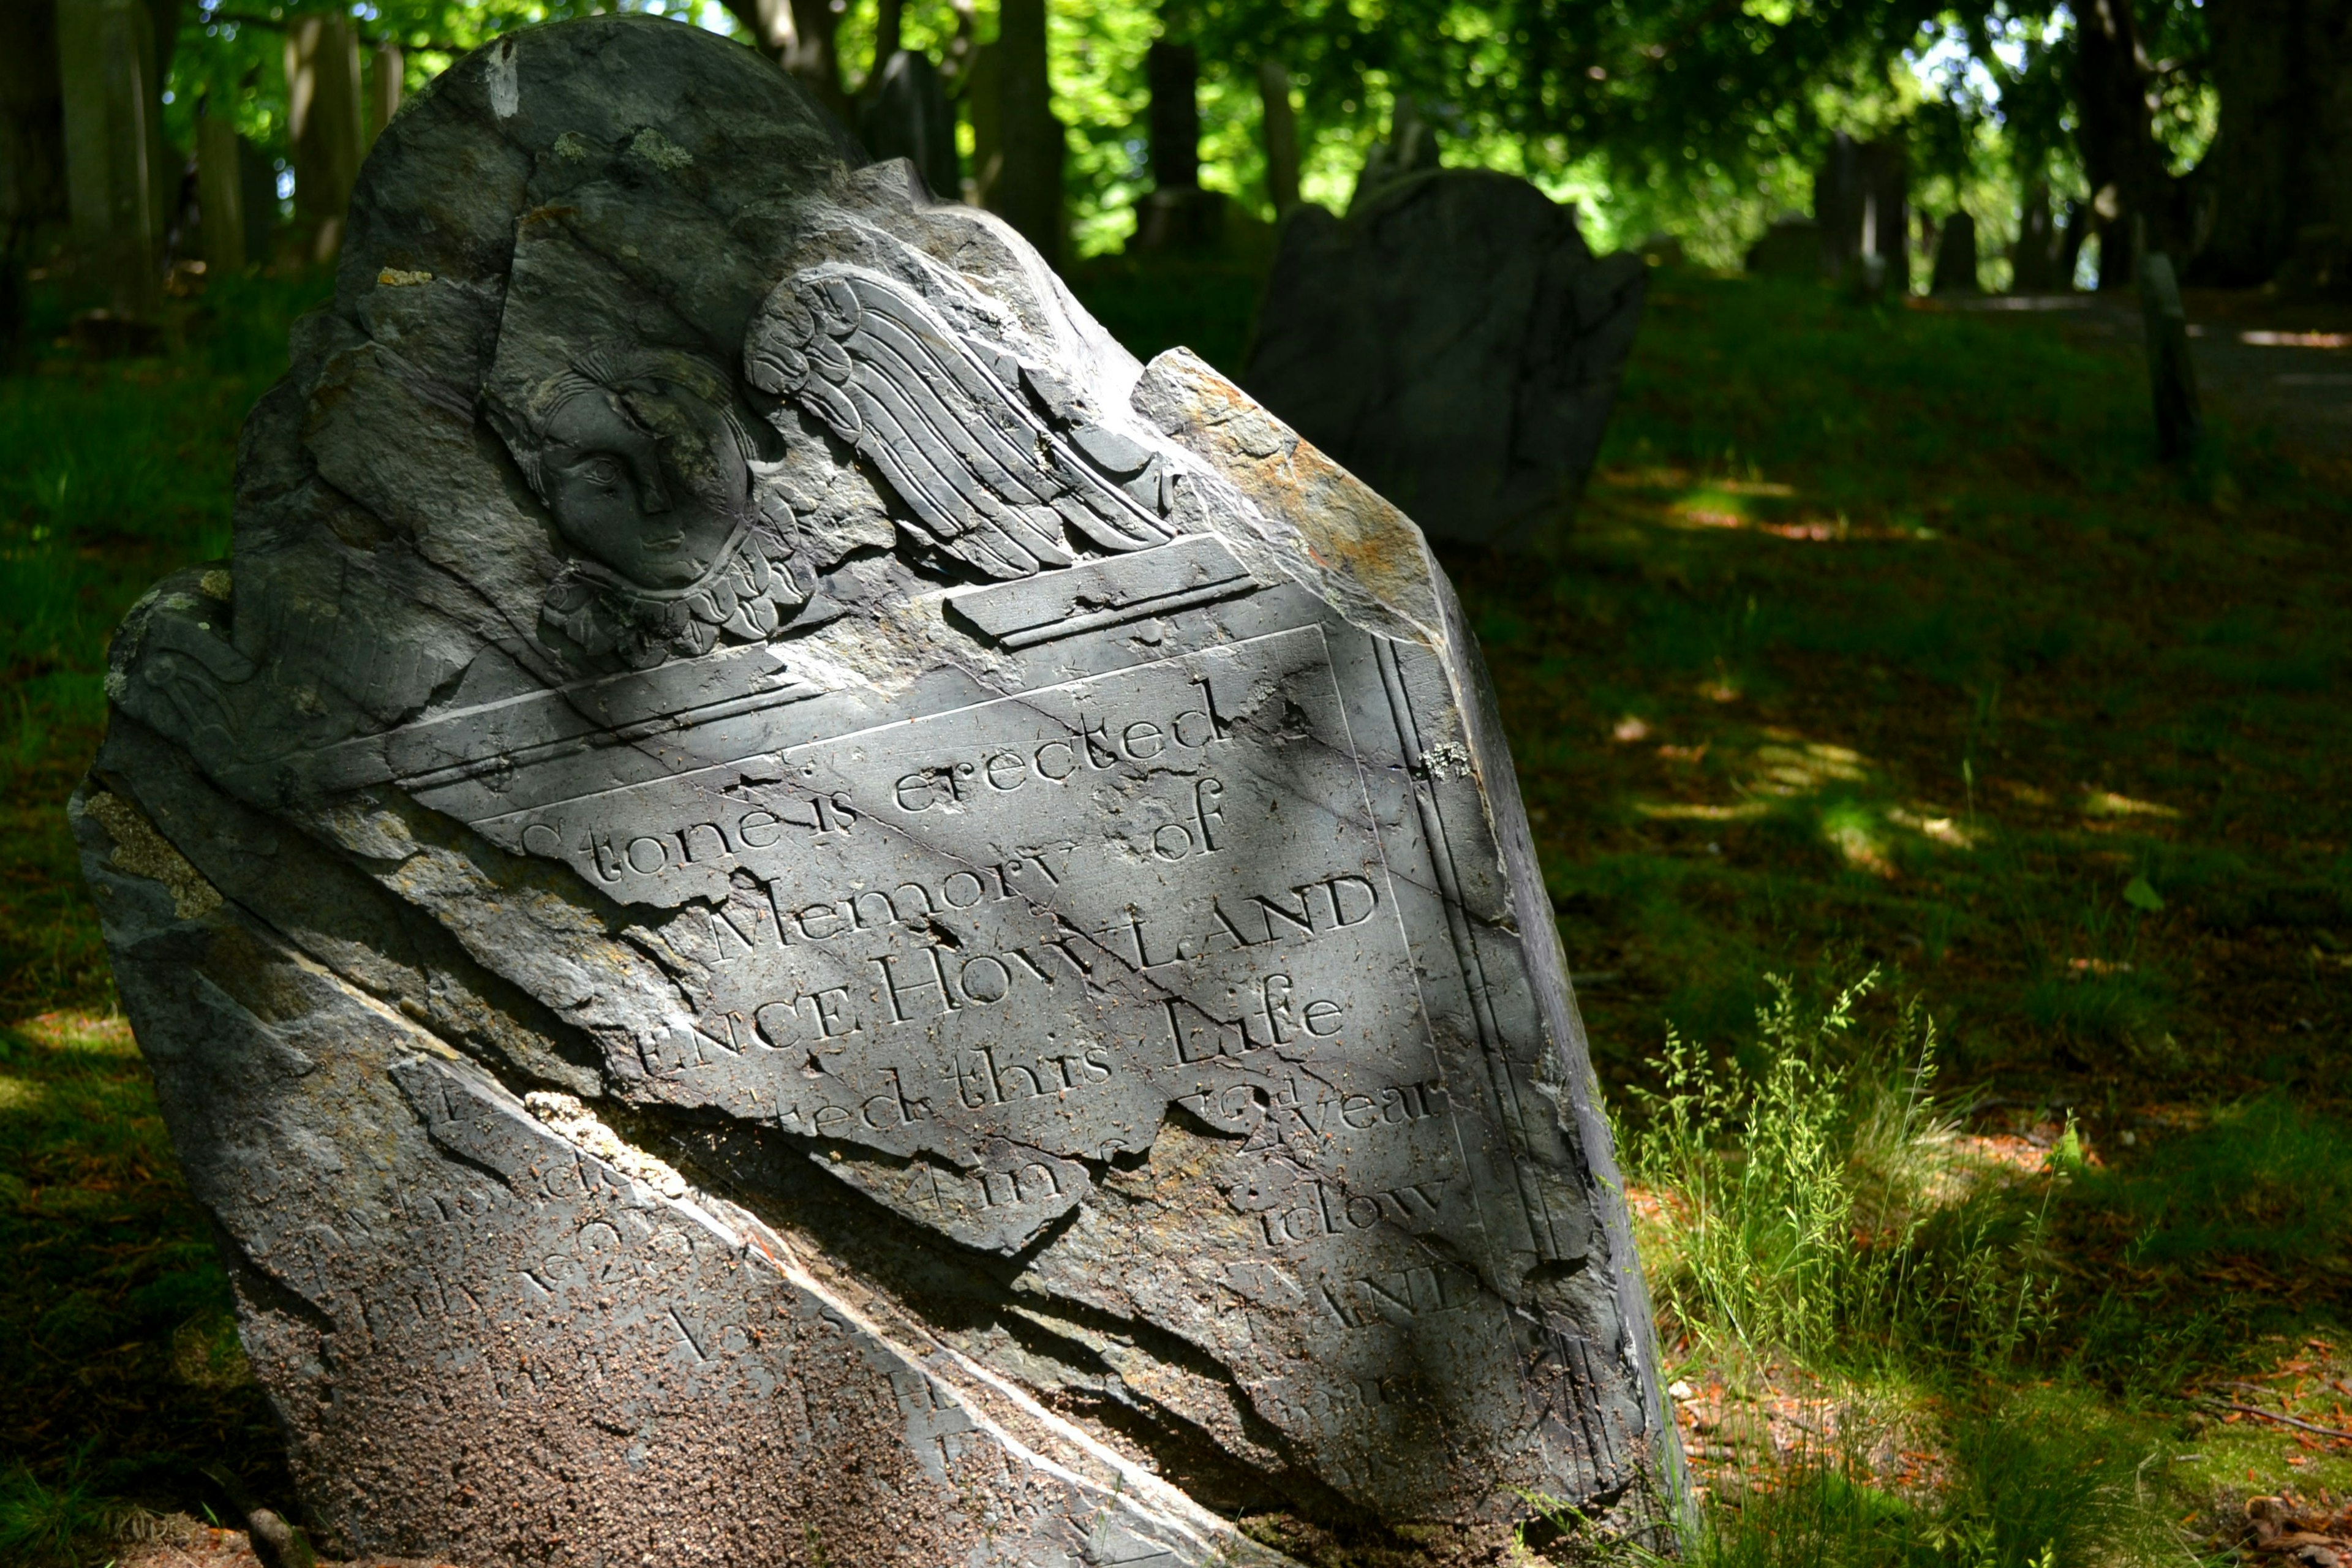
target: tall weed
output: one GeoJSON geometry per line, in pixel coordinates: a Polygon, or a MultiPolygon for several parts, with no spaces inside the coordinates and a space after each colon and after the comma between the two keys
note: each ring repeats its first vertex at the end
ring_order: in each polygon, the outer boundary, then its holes
{"type": "Polygon", "coordinates": [[[1718,1345],[1824,1364],[1925,1353],[2004,1364],[2047,1326],[2053,1289],[2039,1263],[2043,1214],[1976,1194],[1932,1093],[1937,1040],[1932,1020],[1915,1004],[1876,1036],[1856,1041],[1856,1008],[1878,981],[1874,969],[1818,1010],[1807,1008],[1786,977],[1768,976],[1773,996],[1759,1010],[1748,1068],[1718,1063],[1670,1028],[1664,1054],[1650,1063],[1657,1086],[1631,1089],[1640,1119],[1620,1133],[1632,1177],[1679,1210],[1681,1222],[1664,1240],[1660,1301],[1686,1328],[1718,1345]]]}

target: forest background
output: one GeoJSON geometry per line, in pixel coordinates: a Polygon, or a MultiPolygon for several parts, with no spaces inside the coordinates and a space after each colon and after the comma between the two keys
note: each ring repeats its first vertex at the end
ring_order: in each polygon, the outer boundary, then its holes
{"type": "MultiPolygon", "coordinates": [[[[1065,196],[1077,255],[1117,250],[1150,184],[1145,54],[1155,38],[1192,43],[1200,58],[1201,184],[1271,219],[1261,68],[1284,68],[1298,120],[1303,195],[1343,207],[1365,155],[1407,98],[1439,132],[1445,161],[1517,173],[1581,209],[1597,250],[1672,234],[1700,262],[1730,265],[1775,216],[1808,210],[1812,174],[1835,132],[1906,144],[1915,207],[1932,219],[1966,209],[1977,221],[1990,287],[2002,287],[2021,215],[2046,199],[2074,219],[2064,255],[2091,281],[2102,231],[2112,253],[2132,225],[2191,266],[2191,280],[2245,286],[2270,279],[2302,242],[2339,248],[2352,219],[2352,96],[2336,87],[2352,63],[2352,35],[2341,0],[2104,0],[2084,8],[2026,0],[1013,0],[1013,15],[1045,13],[1052,110],[1066,133],[1065,196]]],[[[866,90],[887,37],[936,60],[957,98],[1003,19],[994,0],[621,0],[621,8],[673,14],[761,47],[839,106],[866,90]]],[[[249,0],[149,0],[164,67],[166,137],[186,150],[200,110],[224,116],[287,170],[287,22],[321,6],[249,0]]],[[[609,0],[379,0],[349,7],[364,45],[394,44],[411,93],[467,47],[514,26],[613,7],[609,0]]],[[[969,160],[974,131],[966,107],[960,133],[969,160]]]]}

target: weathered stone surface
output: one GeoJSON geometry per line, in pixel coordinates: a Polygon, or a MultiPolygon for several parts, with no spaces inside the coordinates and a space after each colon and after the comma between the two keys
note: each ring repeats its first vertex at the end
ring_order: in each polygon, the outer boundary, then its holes
{"type": "Polygon", "coordinates": [[[338,1546],[470,1563],[1281,1563],[1234,1521],[1256,1514],[1454,1557],[1499,1551],[1533,1494],[1629,1510],[1673,1473],[1640,1279],[1558,942],[1475,646],[1411,521],[1187,353],[1138,366],[997,218],[926,201],[903,163],[866,167],[790,81],[752,54],[673,23],[613,17],[511,36],[455,67],[386,130],[357,187],[334,305],[297,328],[291,374],[254,411],[239,458],[236,559],[162,584],[118,637],[110,735],[74,812],[121,983],[193,1189],[218,1220],[254,1363],[284,1422],[312,1520],[338,1546]]]}
{"type": "Polygon", "coordinates": [[[1433,537],[1510,544],[1558,520],[1574,501],[1597,453],[1638,321],[1646,270],[1639,255],[1594,258],[1577,231],[1574,210],[1551,202],[1526,182],[1483,171],[1444,170],[1393,178],[1359,199],[1344,220],[1304,205],[1286,218],[1243,383],[1285,421],[1407,510],[1433,537]]]}

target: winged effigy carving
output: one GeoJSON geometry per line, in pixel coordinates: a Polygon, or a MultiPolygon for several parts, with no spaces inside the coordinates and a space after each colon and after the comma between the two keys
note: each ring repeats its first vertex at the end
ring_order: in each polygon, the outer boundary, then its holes
{"type": "MultiPolygon", "coordinates": [[[[1098,549],[1124,552],[1167,542],[1175,533],[1165,521],[1111,483],[1029,404],[1018,362],[999,353],[989,363],[915,295],[877,274],[830,265],[786,279],[768,297],[745,339],[745,374],[761,390],[795,398],[880,470],[940,549],[993,577],[1013,579],[1072,563],[1065,526],[1098,549]]],[[[1142,457],[1141,448],[1123,441],[1117,455],[1142,457]]]]}

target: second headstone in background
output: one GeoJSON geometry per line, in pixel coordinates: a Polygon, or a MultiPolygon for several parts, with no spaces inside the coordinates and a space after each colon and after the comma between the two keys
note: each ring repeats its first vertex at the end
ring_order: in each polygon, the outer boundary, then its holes
{"type": "Polygon", "coordinates": [[[1596,456],[1639,319],[1646,270],[1640,256],[1594,257],[1578,231],[1575,214],[1521,180],[1480,171],[1439,170],[1394,180],[1360,198],[1345,220],[1304,205],[1286,220],[1244,379],[1250,391],[1307,438],[1410,512],[1433,538],[1507,545],[1525,542],[1572,504],[1596,456]]]}
{"type": "Polygon", "coordinates": [[[1937,236],[1930,292],[1937,294],[1979,293],[1977,230],[1973,217],[1965,212],[1956,213],[1943,222],[1937,236]]]}

